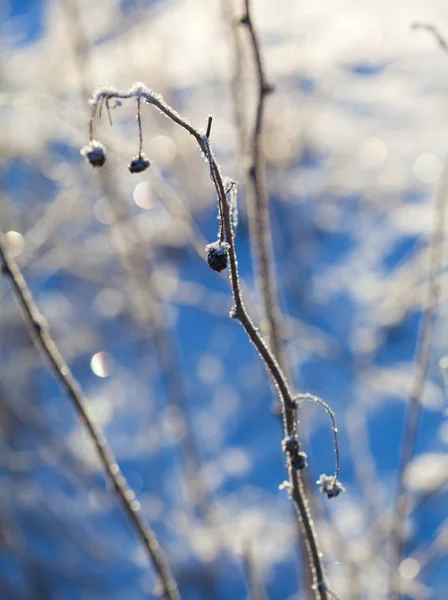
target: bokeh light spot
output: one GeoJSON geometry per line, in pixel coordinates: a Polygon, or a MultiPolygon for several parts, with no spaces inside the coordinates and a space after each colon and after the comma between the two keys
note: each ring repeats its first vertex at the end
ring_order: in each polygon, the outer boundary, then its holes
{"type": "Polygon", "coordinates": [[[111,225],[115,222],[115,218],[112,210],[107,199],[108,198],[101,198],[96,201],[93,208],[93,212],[96,219],[103,224],[107,225],[111,225]]]}
{"type": "Polygon", "coordinates": [[[376,167],[381,165],[386,160],[388,152],[387,147],[384,141],[377,137],[368,137],[363,141],[359,150],[359,159],[362,166],[367,167],[376,167]]]}
{"type": "Polygon", "coordinates": [[[410,558],[405,558],[401,563],[399,567],[399,571],[401,576],[406,579],[413,579],[419,574],[420,570],[420,566],[417,560],[410,558]]]}
{"type": "Polygon", "coordinates": [[[149,146],[151,150],[151,154],[156,162],[161,166],[165,166],[170,164],[174,159],[177,153],[177,147],[174,141],[170,137],[163,135],[159,135],[150,140],[149,146]]]}
{"type": "Polygon", "coordinates": [[[92,419],[101,426],[105,426],[112,420],[113,416],[113,409],[109,399],[103,396],[99,396],[89,401],[89,414],[92,419]]]}
{"type": "Polygon", "coordinates": [[[215,383],[222,377],[223,369],[222,363],[219,357],[218,357],[209,354],[202,356],[198,362],[197,368],[197,372],[200,379],[205,383],[215,383]]]}
{"type": "Polygon", "coordinates": [[[440,178],[442,170],[442,162],[436,155],[427,153],[419,156],[414,162],[413,171],[417,179],[424,183],[434,183],[440,178]]]}
{"type": "Polygon", "coordinates": [[[19,233],[15,231],[9,231],[4,235],[7,245],[9,254],[13,257],[17,257],[23,252],[24,246],[24,240],[23,236],[19,233]]]}
{"type": "Polygon", "coordinates": [[[119,290],[111,288],[106,288],[97,293],[94,304],[96,310],[102,317],[111,318],[117,316],[123,309],[125,301],[124,294],[119,290]]]}
{"type": "Polygon", "coordinates": [[[150,209],[154,207],[155,203],[153,197],[151,193],[151,185],[149,181],[141,181],[135,186],[133,194],[133,198],[135,203],[141,208],[146,209],[150,209]]]}
{"type": "Polygon", "coordinates": [[[92,357],[90,365],[93,373],[99,377],[103,378],[108,377],[111,373],[113,369],[113,359],[108,353],[104,352],[98,352],[92,357]]]}

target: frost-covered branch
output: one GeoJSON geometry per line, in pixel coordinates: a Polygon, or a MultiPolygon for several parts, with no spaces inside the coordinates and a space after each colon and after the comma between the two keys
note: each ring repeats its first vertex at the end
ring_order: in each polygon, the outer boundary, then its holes
{"type": "Polygon", "coordinates": [[[255,265],[256,275],[256,282],[261,299],[263,331],[266,340],[278,361],[284,373],[287,374],[286,360],[282,346],[283,337],[281,317],[278,305],[278,297],[271,229],[270,224],[268,195],[266,184],[266,170],[262,150],[262,137],[266,100],[274,89],[267,79],[258,33],[253,21],[251,4],[250,0],[243,0],[244,13],[240,20],[241,25],[247,30],[256,74],[257,97],[254,122],[249,135],[249,153],[246,177],[248,189],[247,207],[248,211],[251,248],[255,265]]]}
{"type": "MultiPolygon", "coordinates": [[[[136,83],[129,90],[121,91],[109,87],[97,89],[89,100],[92,110],[90,126],[90,143],[94,143],[93,122],[98,110],[104,105],[108,106],[111,101],[126,99],[134,99],[139,106],[143,103],[151,104],[195,138],[203,154],[209,162],[210,176],[214,184],[218,199],[220,226],[218,237],[218,246],[211,249],[219,253],[212,258],[215,265],[221,267],[222,252],[227,252],[230,269],[230,277],[233,299],[233,306],[229,316],[239,321],[259,353],[278,391],[281,408],[285,439],[297,438],[296,418],[297,404],[284,374],[275,356],[252,321],[245,306],[239,280],[237,258],[234,241],[233,218],[233,209],[229,200],[229,190],[225,183],[209,142],[210,128],[210,119],[205,133],[200,132],[166,103],[160,95],[155,93],[141,83],[136,83]],[[226,244],[225,250],[219,244],[226,244]]],[[[290,453],[286,451],[289,477],[289,489],[306,543],[309,560],[314,579],[313,588],[317,599],[327,600],[329,593],[321,554],[313,522],[297,464],[291,459],[290,453]]]]}

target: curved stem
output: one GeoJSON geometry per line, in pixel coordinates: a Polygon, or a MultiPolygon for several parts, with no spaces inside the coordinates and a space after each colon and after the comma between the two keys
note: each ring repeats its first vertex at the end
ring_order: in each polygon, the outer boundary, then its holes
{"type": "Polygon", "coordinates": [[[340,465],[339,445],[338,438],[338,430],[335,418],[335,414],[332,410],[328,404],[319,397],[308,393],[303,394],[297,394],[295,397],[296,401],[307,401],[311,402],[316,403],[321,406],[327,413],[330,417],[332,424],[333,433],[335,450],[336,457],[335,466],[335,472],[334,476],[335,480],[338,480],[340,465]]]}

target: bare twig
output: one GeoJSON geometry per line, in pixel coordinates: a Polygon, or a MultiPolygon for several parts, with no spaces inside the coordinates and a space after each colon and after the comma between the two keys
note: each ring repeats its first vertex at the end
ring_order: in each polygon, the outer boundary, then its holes
{"type": "MultiPolygon", "coordinates": [[[[404,520],[409,511],[410,499],[404,487],[404,475],[414,453],[421,410],[421,402],[429,363],[432,340],[441,290],[440,279],[443,263],[443,248],[445,232],[446,194],[448,190],[448,165],[446,165],[442,176],[437,195],[433,219],[433,229],[429,246],[429,272],[427,298],[420,324],[415,360],[415,378],[409,402],[404,425],[403,442],[401,448],[395,510],[393,517],[391,536],[392,550],[389,594],[392,599],[401,597],[400,579],[398,569],[402,555],[404,542],[403,537],[404,520]]],[[[444,52],[448,52],[448,44],[445,39],[432,24],[414,23],[413,29],[425,29],[433,35],[444,52]]]]}
{"type": "Polygon", "coordinates": [[[257,569],[250,543],[246,543],[242,553],[243,562],[243,566],[248,596],[248,600],[267,600],[267,594],[257,569]]]}
{"type": "Polygon", "coordinates": [[[432,34],[435,39],[442,50],[448,55],[448,45],[447,41],[434,25],[427,23],[416,22],[412,24],[411,28],[415,30],[421,29],[427,31],[432,34]]]}
{"type": "MultiPolygon", "coordinates": [[[[246,309],[239,281],[237,259],[232,228],[231,212],[220,168],[216,162],[207,137],[194,127],[165,102],[162,97],[149,89],[143,83],[136,83],[129,90],[121,91],[114,88],[101,88],[95,91],[89,101],[93,107],[109,98],[127,99],[136,98],[154,106],[195,138],[202,152],[210,161],[211,176],[217,193],[230,262],[230,278],[234,305],[231,311],[231,317],[239,321],[259,353],[276,386],[281,402],[285,439],[297,437],[296,424],[296,404],[288,383],[274,355],[253,323],[246,309]]],[[[288,456],[289,488],[306,543],[306,547],[313,574],[315,596],[321,600],[328,600],[328,590],[322,557],[318,544],[316,533],[299,471],[293,467],[288,456]]]]}
{"type": "Polygon", "coordinates": [[[21,309],[30,334],[35,344],[48,364],[51,370],[73,404],[92,442],[107,479],[121,504],[129,520],[139,537],[160,580],[163,589],[162,593],[167,600],[176,600],[180,598],[177,587],[170,570],[162,554],[155,534],[152,530],[143,520],[139,513],[139,505],[135,500],[135,495],[122,475],[114,457],[104,437],[91,418],[87,406],[87,402],[79,386],[50,334],[44,319],[38,309],[30,291],[15,261],[8,255],[3,235],[0,231],[0,263],[2,271],[8,278],[16,300],[21,309]]]}
{"type": "Polygon", "coordinates": [[[249,190],[247,206],[248,210],[251,247],[255,266],[257,287],[259,291],[262,305],[262,315],[261,322],[263,335],[285,374],[287,374],[286,361],[282,346],[283,337],[281,320],[278,307],[278,298],[270,224],[265,163],[262,151],[262,134],[264,122],[265,102],[268,95],[273,92],[273,86],[267,82],[258,34],[253,21],[250,0],[244,0],[244,13],[240,21],[247,29],[254,60],[257,80],[257,104],[254,124],[250,136],[249,159],[247,169],[247,178],[249,190]]]}
{"type": "Polygon", "coordinates": [[[404,475],[414,453],[421,410],[421,403],[429,364],[431,347],[441,290],[440,275],[443,264],[443,248],[445,232],[446,204],[446,195],[448,191],[448,166],[446,166],[442,175],[437,195],[433,218],[433,229],[429,244],[430,248],[429,271],[427,297],[420,323],[415,359],[415,377],[405,419],[398,474],[398,480],[395,511],[391,533],[392,553],[390,580],[390,598],[400,598],[400,581],[398,570],[403,550],[403,527],[405,518],[409,511],[409,496],[404,487],[404,475]]]}
{"type": "MultiPolygon", "coordinates": [[[[269,201],[266,180],[266,168],[262,148],[262,135],[263,131],[266,99],[274,90],[274,86],[268,82],[259,37],[252,15],[252,5],[250,0],[243,0],[243,14],[239,22],[247,30],[256,73],[257,93],[255,116],[252,128],[248,125],[249,139],[249,156],[246,160],[247,206],[251,250],[255,269],[256,286],[261,300],[261,329],[266,340],[287,379],[292,380],[286,352],[283,346],[283,322],[279,306],[276,275],[269,210],[269,201]]],[[[242,54],[237,31],[233,30],[235,61],[235,74],[232,86],[234,99],[236,124],[239,130],[241,148],[246,155],[245,124],[239,100],[242,94],[242,54]]],[[[305,492],[312,507],[315,506],[312,487],[305,472],[302,478],[305,492]]],[[[308,571],[305,562],[302,575],[309,588],[312,581],[312,575],[308,571]]],[[[274,413],[281,413],[280,403],[276,399],[273,406],[274,413]]],[[[303,540],[299,537],[300,556],[306,555],[303,545],[303,540]]]]}

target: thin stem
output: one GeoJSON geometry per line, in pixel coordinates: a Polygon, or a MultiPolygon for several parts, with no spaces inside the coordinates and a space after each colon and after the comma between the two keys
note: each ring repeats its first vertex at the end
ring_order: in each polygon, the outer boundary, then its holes
{"type": "Polygon", "coordinates": [[[116,462],[115,458],[104,437],[89,415],[86,399],[49,332],[48,328],[16,263],[7,253],[5,240],[3,235],[0,231],[0,260],[1,270],[8,278],[17,303],[20,307],[31,337],[56,378],[71,401],[92,442],[104,472],[124,511],[139,537],[158,576],[163,587],[163,596],[168,600],[179,600],[180,596],[175,582],[160,549],[158,541],[155,534],[149,526],[144,522],[139,513],[139,505],[135,500],[135,494],[129,487],[116,462]]]}
{"type": "Polygon", "coordinates": [[[286,362],[282,348],[282,329],[278,306],[277,284],[274,266],[274,262],[270,224],[268,196],[266,186],[266,172],[262,149],[262,133],[264,124],[265,104],[266,98],[273,90],[273,86],[269,84],[266,77],[259,38],[252,17],[250,0],[244,0],[244,14],[240,22],[247,28],[254,60],[257,80],[257,103],[254,124],[250,133],[249,148],[250,157],[247,169],[247,178],[249,191],[248,198],[249,227],[252,252],[256,268],[256,280],[262,303],[262,328],[265,338],[272,349],[284,372],[286,373],[286,362]]]}
{"type": "MultiPolygon", "coordinates": [[[[231,316],[239,321],[259,353],[265,365],[273,380],[279,394],[285,437],[296,435],[295,403],[286,379],[274,355],[253,323],[245,307],[239,282],[236,253],[234,243],[229,205],[226,199],[225,191],[219,169],[213,159],[218,195],[222,210],[226,239],[230,245],[229,251],[230,263],[230,278],[234,302],[234,306],[231,312],[231,316]]],[[[323,586],[319,586],[317,582],[324,581],[325,575],[315,530],[300,474],[288,463],[289,480],[292,497],[303,533],[310,566],[313,574],[315,591],[319,600],[327,600],[327,591],[323,586]]]]}
{"type": "Polygon", "coordinates": [[[138,96],[137,101],[137,118],[139,134],[139,148],[138,155],[140,158],[142,154],[143,144],[142,124],[141,123],[141,100],[138,96]]]}
{"type": "Polygon", "coordinates": [[[267,594],[257,569],[251,547],[250,543],[247,543],[243,551],[243,566],[248,596],[248,600],[267,600],[267,594]]]}
{"type": "MultiPolygon", "coordinates": [[[[220,242],[224,242],[224,233],[222,221],[222,212],[221,205],[222,204],[218,203],[219,217],[219,226],[218,237],[220,242]]],[[[206,147],[207,158],[210,166],[210,177],[216,186],[214,169],[210,154],[210,146],[207,142],[206,147]]],[[[206,140],[209,141],[213,119],[212,115],[209,115],[207,124],[206,133],[206,140]]]]}
{"type": "Polygon", "coordinates": [[[95,116],[96,108],[95,106],[92,106],[91,111],[91,115],[89,123],[89,141],[92,142],[93,140],[93,124],[95,116]]]}
{"type": "MultiPolygon", "coordinates": [[[[284,338],[282,316],[279,306],[270,217],[269,212],[269,201],[266,180],[266,167],[262,149],[262,136],[264,124],[265,106],[266,98],[274,89],[267,79],[259,37],[253,20],[251,0],[243,0],[243,15],[239,22],[247,29],[256,76],[257,94],[254,124],[247,127],[249,138],[249,158],[246,162],[247,202],[248,219],[251,249],[254,265],[256,285],[261,301],[261,327],[263,334],[279,363],[287,379],[291,380],[290,370],[283,342],[284,338]]],[[[240,147],[246,154],[246,133],[242,109],[239,106],[242,94],[242,71],[243,55],[237,31],[234,27],[233,35],[235,58],[235,74],[232,84],[235,108],[235,117],[240,137],[240,147]]],[[[302,478],[306,495],[311,503],[311,507],[315,506],[312,487],[308,475],[303,473],[302,478]]],[[[305,563],[302,570],[306,586],[310,587],[313,578],[305,563]]],[[[273,412],[278,415],[281,410],[278,400],[273,402],[273,412]]],[[[300,537],[298,541],[301,557],[306,554],[300,537]]]]}
{"type": "MultiPolygon", "coordinates": [[[[285,376],[275,356],[253,323],[246,309],[240,285],[230,209],[220,169],[216,162],[207,137],[203,135],[164,101],[160,95],[154,93],[141,83],[136,83],[128,91],[120,91],[113,88],[103,88],[96,90],[89,101],[91,105],[95,105],[107,98],[125,98],[140,97],[146,102],[153,105],[174,122],[183,128],[195,138],[202,152],[210,162],[210,170],[217,194],[223,221],[225,239],[229,245],[230,270],[229,274],[234,304],[230,315],[240,322],[252,342],[258,351],[277,389],[281,404],[281,410],[285,437],[296,436],[296,407],[293,396],[285,376]]],[[[315,596],[320,600],[327,600],[326,578],[316,533],[310,512],[300,473],[294,469],[288,460],[288,469],[291,494],[305,541],[309,562],[313,575],[315,596]]]]}
{"type": "MultiPolygon", "coordinates": [[[[448,165],[446,165],[442,175],[437,196],[433,219],[433,229],[429,247],[430,258],[427,299],[420,323],[415,360],[415,378],[405,419],[398,475],[395,509],[392,526],[391,536],[392,550],[389,595],[391,599],[401,597],[400,579],[398,570],[403,551],[404,542],[403,537],[404,520],[409,512],[410,498],[405,489],[404,482],[404,476],[415,450],[419,418],[421,413],[421,404],[429,363],[431,347],[441,290],[440,277],[443,265],[443,248],[445,232],[445,197],[448,190],[448,165]]],[[[448,54],[448,43],[434,25],[421,23],[414,23],[412,29],[425,29],[433,35],[443,51],[448,54]]]]}
{"type": "Polygon", "coordinates": [[[336,481],[339,475],[340,465],[339,445],[338,438],[338,430],[335,418],[335,414],[327,403],[321,399],[321,398],[308,393],[303,394],[299,394],[295,396],[297,402],[307,401],[319,404],[327,413],[331,417],[333,433],[336,459],[335,464],[335,473],[334,475],[336,481]]]}
{"type": "Polygon", "coordinates": [[[443,172],[437,195],[433,218],[433,228],[429,248],[430,253],[427,298],[420,323],[415,358],[415,377],[409,400],[403,431],[403,440],[398,471],[395,511],[391,535],[392,551],[389,594],[391,599],[400,598],[400,578],[397,570],[402,556],[404,543],[403,536],[404,519],[409,512],[409,494],[405,491],[404,478],[405,472],[414,454],[417,436],[418,426],[422,406],[421,402],[428,370],[433,337],[441,291],[440,276],[443,265],[443,249],[445,233],[446,203],[446,195],[448,191],[448,164],[443,172]]]}
{"type": "Polygon", "coordinates": [[[429,23],[416,22],[412,24],[411,28],[414,30],[418,30],[419,29],[428,31],[435,39],[442,51],[448,54],[448,42],[435,26],[429,23]]]}

